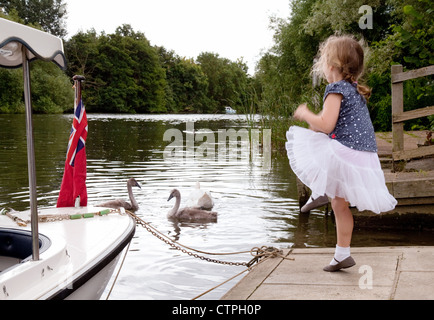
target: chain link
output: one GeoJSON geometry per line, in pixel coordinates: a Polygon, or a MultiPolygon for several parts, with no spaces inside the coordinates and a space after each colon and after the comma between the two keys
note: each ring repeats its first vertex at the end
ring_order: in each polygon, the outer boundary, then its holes
{"type": "MultiPolygon", "coordinates": [[[[261,247],[254,247],[249,251],[245,251],[226,253],[212,253],[199,250],[183,245],[171,239],[133,213],[127,210],[124,211],[135,220],[136,224],[140,225],[157,238],[167,244],[174,249],[178,250],[185,254],[201,260],[218,264],[234,266],[244,266],[250,269],[254,264],[259,262],[262,258],[270,258],[279,257],[292,260],[292,258],[283,257],[283,251],[272,247],[263,246],[261,247]],[[249,253],[254,257],[248,262],[240,262],[224,261],[207,257],[200,254],[211,255],[227,255],[244,254],[249,253]]],[[[39,222],[51,222],[71,219],[71,215],[63,214],[51,215],[39,216],[39,222]]],[[[15,216],[6,210],[1,210],[0,214],[5,215],[9,217],[21,226],[25,226],[31,221],[26,221],[15,216]]],[[[104,214],[111,213],[116,213],[125,214],[121,211],[112,209],[104,214]]],[[[101,211],[93,214],[96,215],[100,215],[101,211]]],[[[85,216],[79,215],[80,217],[85,216]]]]}
{"type": "MultiPolygon", "coordinates": [[[[191,251],[198,251],[207,254],[214,254],[212,253],[208,253],[193,249],[178,243],[172,240],[157,230],[148,223],[144,221],[140,218],[131,212],[127,211],[128,214],[135,219],[136,223],[144,228],[154,236],[167,244],[171,247],[182,252],[183,253],[193,257],[201,260],[210,262],[224,265],[237,266],[242,266],[249,267],[250,262],[238,262],[224,261],[206,257],[197,253],[191,251]]],[[[244,252],[239,252],[223,254],[217,254],[220,255],[225,255],[241,253],[247,253],[252,251],[242,251],[244,252]]],[[[258,259],[255,257],[253,260],[258,259]]]]}
{"type": "Polygon", "coordinates": [[[263,246],[261,247],[255,247],[248,251],[225,253],[213,253],[197,250],[178,243],[162,233],[140,218],[130,211],[126,211],[136,222],[136,224],[140,225],[153,235],[173,248],[191,256],[202,260],[219,264],[234,266],[243,266],[247,268],[238,274],[206,291],[191,300],[195,300],[222,285],[257,266],[270,258],[274,258],[279,257],[288,260],[296,260],[287,256],[293,250],[291,249],[285,257],[282,250],[272,247],[263,246]],[[237,262],[223,261],[206,257],[194,252],[198,252],[210,255],[231,255],[243,253],[249,253],[254,257],[248,262],[237,262]]]}

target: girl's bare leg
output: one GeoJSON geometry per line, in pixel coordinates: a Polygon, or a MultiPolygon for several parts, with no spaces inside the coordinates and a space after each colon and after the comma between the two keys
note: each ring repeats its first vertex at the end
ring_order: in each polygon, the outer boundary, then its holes
{"type": "Polygon", "coordinates": [[[349,205],[345,200],[346,199],[336,197],[336,198],[332,200],[332,206],[335,216],[336,221],[337,237],[337,246],[345,248],[350,247],[354,225],[354,221],[353,216],[350,210],[349,205]]]}
{"type": "Polygon", "coordinates": [[[337,271],[343,268],[348,268],[356,264],[351,256],[350,251],[350,246],[351,242],[354,223],[353,217],[348,204],[345,199],[336,197],[336,198],[332,200],[332,207],[335,214],[336,225],[337,231],[337,243],[335,252],[334,257],[328,266],[324,267],[323,271],[337,271]]]}

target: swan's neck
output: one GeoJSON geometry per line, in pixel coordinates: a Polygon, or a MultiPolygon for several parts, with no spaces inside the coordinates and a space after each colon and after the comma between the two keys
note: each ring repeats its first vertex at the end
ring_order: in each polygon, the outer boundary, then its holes
{"type": "Polygon", "coordinates": [[[132,191],[132,186],[128,183],[127,187],[130,201],[131,201],[131,203],[133,210],[137,210],[138,209],[138,205],[137,201],[136,201],[132,191]]]}
{"type": "Polygon", "coordinates": [[[180,196],[176,196],[176,201],[174,206],[170,212],[169,211],[169,216],[171,217],[175,217],[179,209],[181,201],[181,197],[180,196]]]}

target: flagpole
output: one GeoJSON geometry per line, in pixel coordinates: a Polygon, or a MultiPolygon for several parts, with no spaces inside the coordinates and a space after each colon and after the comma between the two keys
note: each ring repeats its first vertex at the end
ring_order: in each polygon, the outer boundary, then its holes
{"type": "MultiPolygon", "coordinates": [[[[75,90],[75,106],[77,106],[81,99],[82,91],[82,81],[85,81],[85,77],[80,75],[74,75],[73,78],[75,90]]],[[[76,199],[74,199],[75,204],[74,206],[79,208],[81,200],[79,195],[76,199]]]]}
{"type": "MultiPolygon", "coordinates": [[[[80,102],[82,98],[82,82],[85,81],[85,77],[80,75],[75,75],[73,77],[75,92],[75,100],[74,104],[76,108],[80,102]]],[[[81,201],[80,195],[75,199],[74,200],[74,206],[76,207],[80,207],[81,201]]],[[[74,108],[74,114],[76,110],[74,108]]]]}
{"type": "Polygon", "coordinates": [[[81,95],[81,82],[84,81],[85,81],[85,77],[81,75],[75,75],[74,77],[73,75],[73,80],[74,82],[78,82],[80,84],[79,89],[80,89],[79,92],[80,97],[81,95]]]}
{"type": "Polygon", "coordinates": [[[27,58],[27,49],[23,44],[22,49],[24,85],[24,93],[26,112],[27,147],[28,163],[29,188],[30,198],[31,223],[33,259],[35,261],[39,260],[39,242],[38,221],[37,202],[36,179],[36,173],[35,156],[33,136],[32,109],[31,96],[30,79],[29,62],[27,58]]]}
{"type": "Polygon", "coordinates": [[[88,128],[86,112],[81,100],[82,87],[82,83],[85,79],[85,76],[75,75],[72,79],[74,83],[75,96],[74,101],[74,115],[71,128],[66,156],[64,173],[58,199],[57,203],[57,207],[87,206],[87,192],[85,183],[86,177],[86,164],[85,141],[86,141],[88,128]]]}
{"type": "Polygon", "coordinates": [[[75,105],[77,105],[81,98],[82,92],[82,81],[85,81],[85,77],[80,75],[74,75],[73,78],[75,90],[75,97],[76,101],[75,105]]]}

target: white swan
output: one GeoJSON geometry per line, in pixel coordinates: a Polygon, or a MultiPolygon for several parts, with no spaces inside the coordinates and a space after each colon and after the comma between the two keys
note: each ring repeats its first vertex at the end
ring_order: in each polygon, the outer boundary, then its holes
{"type": "Polygon", "coordinates": [[[118,199],[109,201],[98,205],[100,207],[106,207],[116,209],[118,209],[122,207],[126,209],[127,210],[133,211],[137,211],[139,207],[137,201],[136,201],[132,192],[132,187],[135,186],[139,187],[141,189],[140,185],[134,178],[130,178],[127,182],[127,188],[129,196],[131,203],[128,202],[124,200],[118,199]]]}
{"type": "Polygon", "coordinates": [[[171,192],[169,197],[167,201],[170,201],[174,197],[176,198],[176,202],[173,208],[168,213],[168,218],[187,221],[213,221],[217,220],[217,212],[208,211],[196,208],[186,207],[182,209],[179,209],[181,201],[181,195],[178,189],[173,189],[171,192]]]}
{"type": "Polygon", "coordinates": [[[200,183],[196,181],[196,186],[189,196],[189,197],[187,201],[187,206],[190,207],[198,209],[207,210],[211,210],[214,206],[214,201],[210,193],[206,191],[200,189],[200,183]]]}

